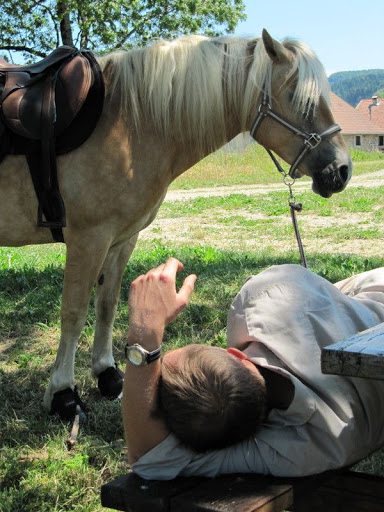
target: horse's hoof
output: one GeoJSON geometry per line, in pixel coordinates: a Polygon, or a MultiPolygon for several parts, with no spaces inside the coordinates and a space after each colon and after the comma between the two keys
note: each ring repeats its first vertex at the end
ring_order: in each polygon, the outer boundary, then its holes
{"type": "Polygon", "coordinates": [[[100,391],[103,396],[111,400],[122,397],[122,393],[124,378],[124,374],[116,365],[112,367],[109,367],[103,371],[98,375],[98,386],[100,391]]]}
{"type": "Polygon", "coordinates": [[[66,421],[73,421],[78,411],[77,406],[81,407],[79,415],[82,420],[86,419],[86,409],[85,405],[81,400],[79,396],[77,390],[76,385],[74,389],[68,388],[54,393],[51,408],[51,414],[58,414],[61,420],[66,421]]]}

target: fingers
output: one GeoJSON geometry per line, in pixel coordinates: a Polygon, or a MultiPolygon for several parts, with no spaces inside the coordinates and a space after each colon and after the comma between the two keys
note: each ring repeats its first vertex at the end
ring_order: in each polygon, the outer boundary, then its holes
{"type": "Polygon", "coordinates": [[[197,277],[195,274],[191,274],[185,279],[182,286],[179,291],[178,296],[185,304],[185,306],[186,306],[189,300],[190,296],[194,289],[194,287],[197,277]]]}
{"type": "Polygon", "coordinates": [[[167,261],[150,270],[145,274],[138,277],[140,278],[154,276],[159,277],[163,280],[167,280],[170,276],[175,278],[177,272],[183,270],[184,266],[180,261],[175,258],[170,257],[167,261]]]}
{"type": "Polygon", "coordinates": [[[184,266],[178,259],[172,257],[167,260],[167,261],[164,265],[161,272],[161,279],[165,281],[169,279],[170,278],[175,280],[177,272],[179,272],[183,270],[184,266]]]}
{"type": "Polygon", "coordinates": [[[197,275],[191,274],[184,280],[183,284],[178,293],[175,294],[174,301],[174,306],[173,310],[167,320],[167,324],[171,322],[187,307],[189,300],[191,294],[194,289],[194,285],[197,278],[197,275]]]}
{"type": "Polygon", "coordinates": [[[134,281],[131,284],[128,302],[130,315],[130,329],[136,326],[138,331],[155,331],[159,329],[163,332],[165,326],[175,319],[181,311],[185,309],[188,304],[190,296],[193,291],[197,276],[193,274],[186,277],[178,293],[176,287],[176,274],[184,268],[183,264],[175,258],[169,258],[166,262],[151,270],[146,274],[140,276],[134,281]]]}
{"type": "Polygon", "coordinates": [[[186,278],[178,294],[177,295],[175,286],[176,280],[176,274],[184,269],[184,264],[174,257],[170,257],[166,262],[161,264],[135,279],[131,284],[131,291],[139,285],[141,287],[145,286],[145,282],[149,282],[160,281],[168,287],[172,286],[177,296],[188,299],[194,288],[194,284],[196,280],[196,275],[191,275],[186,278]]]}
{"type": "MultiPolygon", "coordinates": [[[[164,282],[170,278],[174,282],[176,279],[176,273],[183,270],[184,266],[180,261],[175,258],[170,257],[167,261],[162,271],[161,278],[164,282]]],[[[182,286],[177,294],[178,299],[187,304],[191,294],[194,289],[194,285],[196,281],[197,277],[195,274],[190,274],[184,281],[182,286]]]]}

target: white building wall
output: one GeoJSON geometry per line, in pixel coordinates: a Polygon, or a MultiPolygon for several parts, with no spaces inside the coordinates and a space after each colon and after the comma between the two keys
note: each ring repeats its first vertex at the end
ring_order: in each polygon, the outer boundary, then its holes
{"type": "Polygon", "coordinates": [[[347,146],[352,148],[359,149],[369,152],[382,151],[384,150],[384,146],[378,146],[379,140],[379,135],[360,135],[360,145],[357,144],[357,135],[343,135],[344,141],[346,142],[347,146]]]}

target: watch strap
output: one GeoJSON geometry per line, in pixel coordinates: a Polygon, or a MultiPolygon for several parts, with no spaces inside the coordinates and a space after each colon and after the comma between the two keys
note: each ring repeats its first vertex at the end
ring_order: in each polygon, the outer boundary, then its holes
{"type": "Polygon", "coordinates": [[[158,348],[153,351],[147,353],[146,359],[148,364],[158,359],[161,355],[161,350],[162,346],[161,344],[158,348]]]}

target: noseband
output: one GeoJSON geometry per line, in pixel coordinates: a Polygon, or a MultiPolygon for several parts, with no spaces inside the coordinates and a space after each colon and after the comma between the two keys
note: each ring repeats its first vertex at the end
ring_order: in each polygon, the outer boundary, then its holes
{"type": "MultiPolygon", "coordinates": [[[[266,117],[270,117],[297,135],[303,138],[303,142],[304,146],[292,164],[288,173],[291,178],[295,179],[295,171],[308,152],[314,149],[325,139],[327,139],[341,130],[340,126],[336,124],[333,125],[320,134],[316,133],[310,133],[302,131],[294,126],[288,121],[274,111],[271,106],[268,95],[265,91],[264,93],[262,102],[259,108],[258,114],[250,130],[251,135],[256,141],[256,133],[259,128],[261,123],[266,117]]],[[[266,148],[266,149],[280,172],[286,173],[284,172],[271,151],[266,148]]]]}

